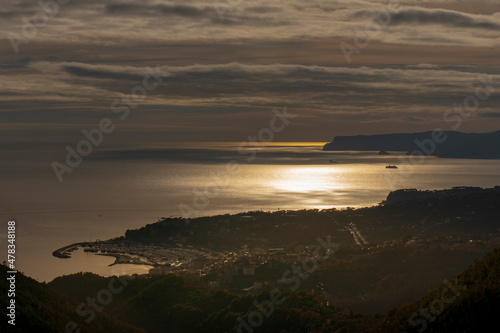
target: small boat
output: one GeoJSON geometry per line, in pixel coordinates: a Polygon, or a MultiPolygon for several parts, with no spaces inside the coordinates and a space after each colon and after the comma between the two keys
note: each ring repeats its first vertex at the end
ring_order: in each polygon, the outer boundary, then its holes
{"type": "Polygon", "coordinates": [[[396,169],[399,168],[395,165],[388,165],[387,164],[386,169],[396,169]]]}

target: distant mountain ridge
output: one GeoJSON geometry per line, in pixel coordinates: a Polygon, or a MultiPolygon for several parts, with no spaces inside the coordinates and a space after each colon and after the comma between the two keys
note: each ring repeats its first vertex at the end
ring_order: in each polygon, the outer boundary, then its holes
{"type": "Polygon", "coordinates": [[[444,131],[440,132],[432,131],[427,132],[372,135],[344,136],[336,136],[332,142],[326,144],[323,148],[324,151],[345,151],[349,150],[360,151],[405,151],[409,154],[436,156],[444,158],[450,158],[493,159],[500,158],[500,131],[484,133],[465,133],[453,131],[444,131]]]}

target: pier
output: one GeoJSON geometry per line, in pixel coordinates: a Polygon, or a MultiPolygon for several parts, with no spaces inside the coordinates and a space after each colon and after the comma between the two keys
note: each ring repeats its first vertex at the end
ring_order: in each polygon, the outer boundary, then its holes
{"type": "Polygon", "coordinates": [[[76,243],[65,246],[54,251],[52,254],[54,257],[66,259],[67,258],[71,258],[71,253],[79,247],[84,247],[89,245],[91,243],[85,242],[78,242],[80,243],[76,243]]]}

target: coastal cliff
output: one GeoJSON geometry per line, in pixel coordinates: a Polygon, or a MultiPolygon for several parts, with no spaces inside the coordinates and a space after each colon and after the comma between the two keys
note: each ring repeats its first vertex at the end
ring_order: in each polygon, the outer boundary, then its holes
{"type": "Polygon", "coordinates": [[[322,149],[325,151],[404,151],[410,154],[434,156],[445,158],[495,159],[500,157],[500,131],[485,133],[464,133],[453,131],[429,132],[424,132],[411,134],[407,133],[375,135],[343,136],[336,136],[332,142],[326,144],[322,149]]]}

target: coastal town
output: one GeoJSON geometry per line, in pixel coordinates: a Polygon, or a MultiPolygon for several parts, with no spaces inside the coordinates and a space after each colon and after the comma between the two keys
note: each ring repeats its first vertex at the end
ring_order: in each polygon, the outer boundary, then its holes
{"type": "Polygon", "coordinates": [[[99,241],[92,242],[83,242],[70,245],[54,251],[53,255],[60,258],[71,258],[71,253],[81,248],[86,252],[98,255],[115,257],[115,262],[110,265],[125,264],[149,265],[154,267],[148,273],[152,275],[173,274],[180,275],[205,276],[212,272],[222,272],[228,275],[255,275],[256,268],[264,264],[275,261],[285,264],[301,263],[304,259],[314,257],[317,245],[299,245],[292,249],[286,249],[282,247],[274,248],[250,248],[246,245],[242,245],[240,249],[232,251],[215,251],[205,248],[195,248],[194,246],[177,243],[173,246],[165,244],[145,244],[135,241],[117,240],[99,241]]]}
{"type": "MultiPolygon", "coordinates": [[[[202,278],[212,287],[223,287],[236,286],[243,292],[253,293],[278,283],[277,279],[268,278],[265,274],[258,274],[259,269],[268,273],[275,268],[280,271],[285,267],[299,264],[318,257],[317,244],[299,245],[292,247],[252,247],[245,245],[231,251],[215,251],[207,248],[184,244],[177,242],[173,244],[152,243],[145,243],[123,239],[76,243],[54,251],[54,256],[62,258],[70,258],[72,252],[81,248],[85,252],[97,255],[110,256],[115,258],[115,262],[110,265],[124,264],[151,265],[148,275],[165,275],[170,274],[187,277],[202,278]]],[[[344,253],[363,253],[369,255],[385,248],[398,249],[437,246],[450,250],[469,251],[476,251],[483,248],[493,248],[500,243],[500,233],[472,238],[458,234],[447,237],[424,237],[420,236],[408,237],[402,240],[388,240],[378,243],[370,244],[356,225],[351,222],[337,229],[338,232],[350,236],[350,242],[342,244],[335,243],[334,247],[322,253],[332,256],[337,248],[342,248],[344,253]]]]}

